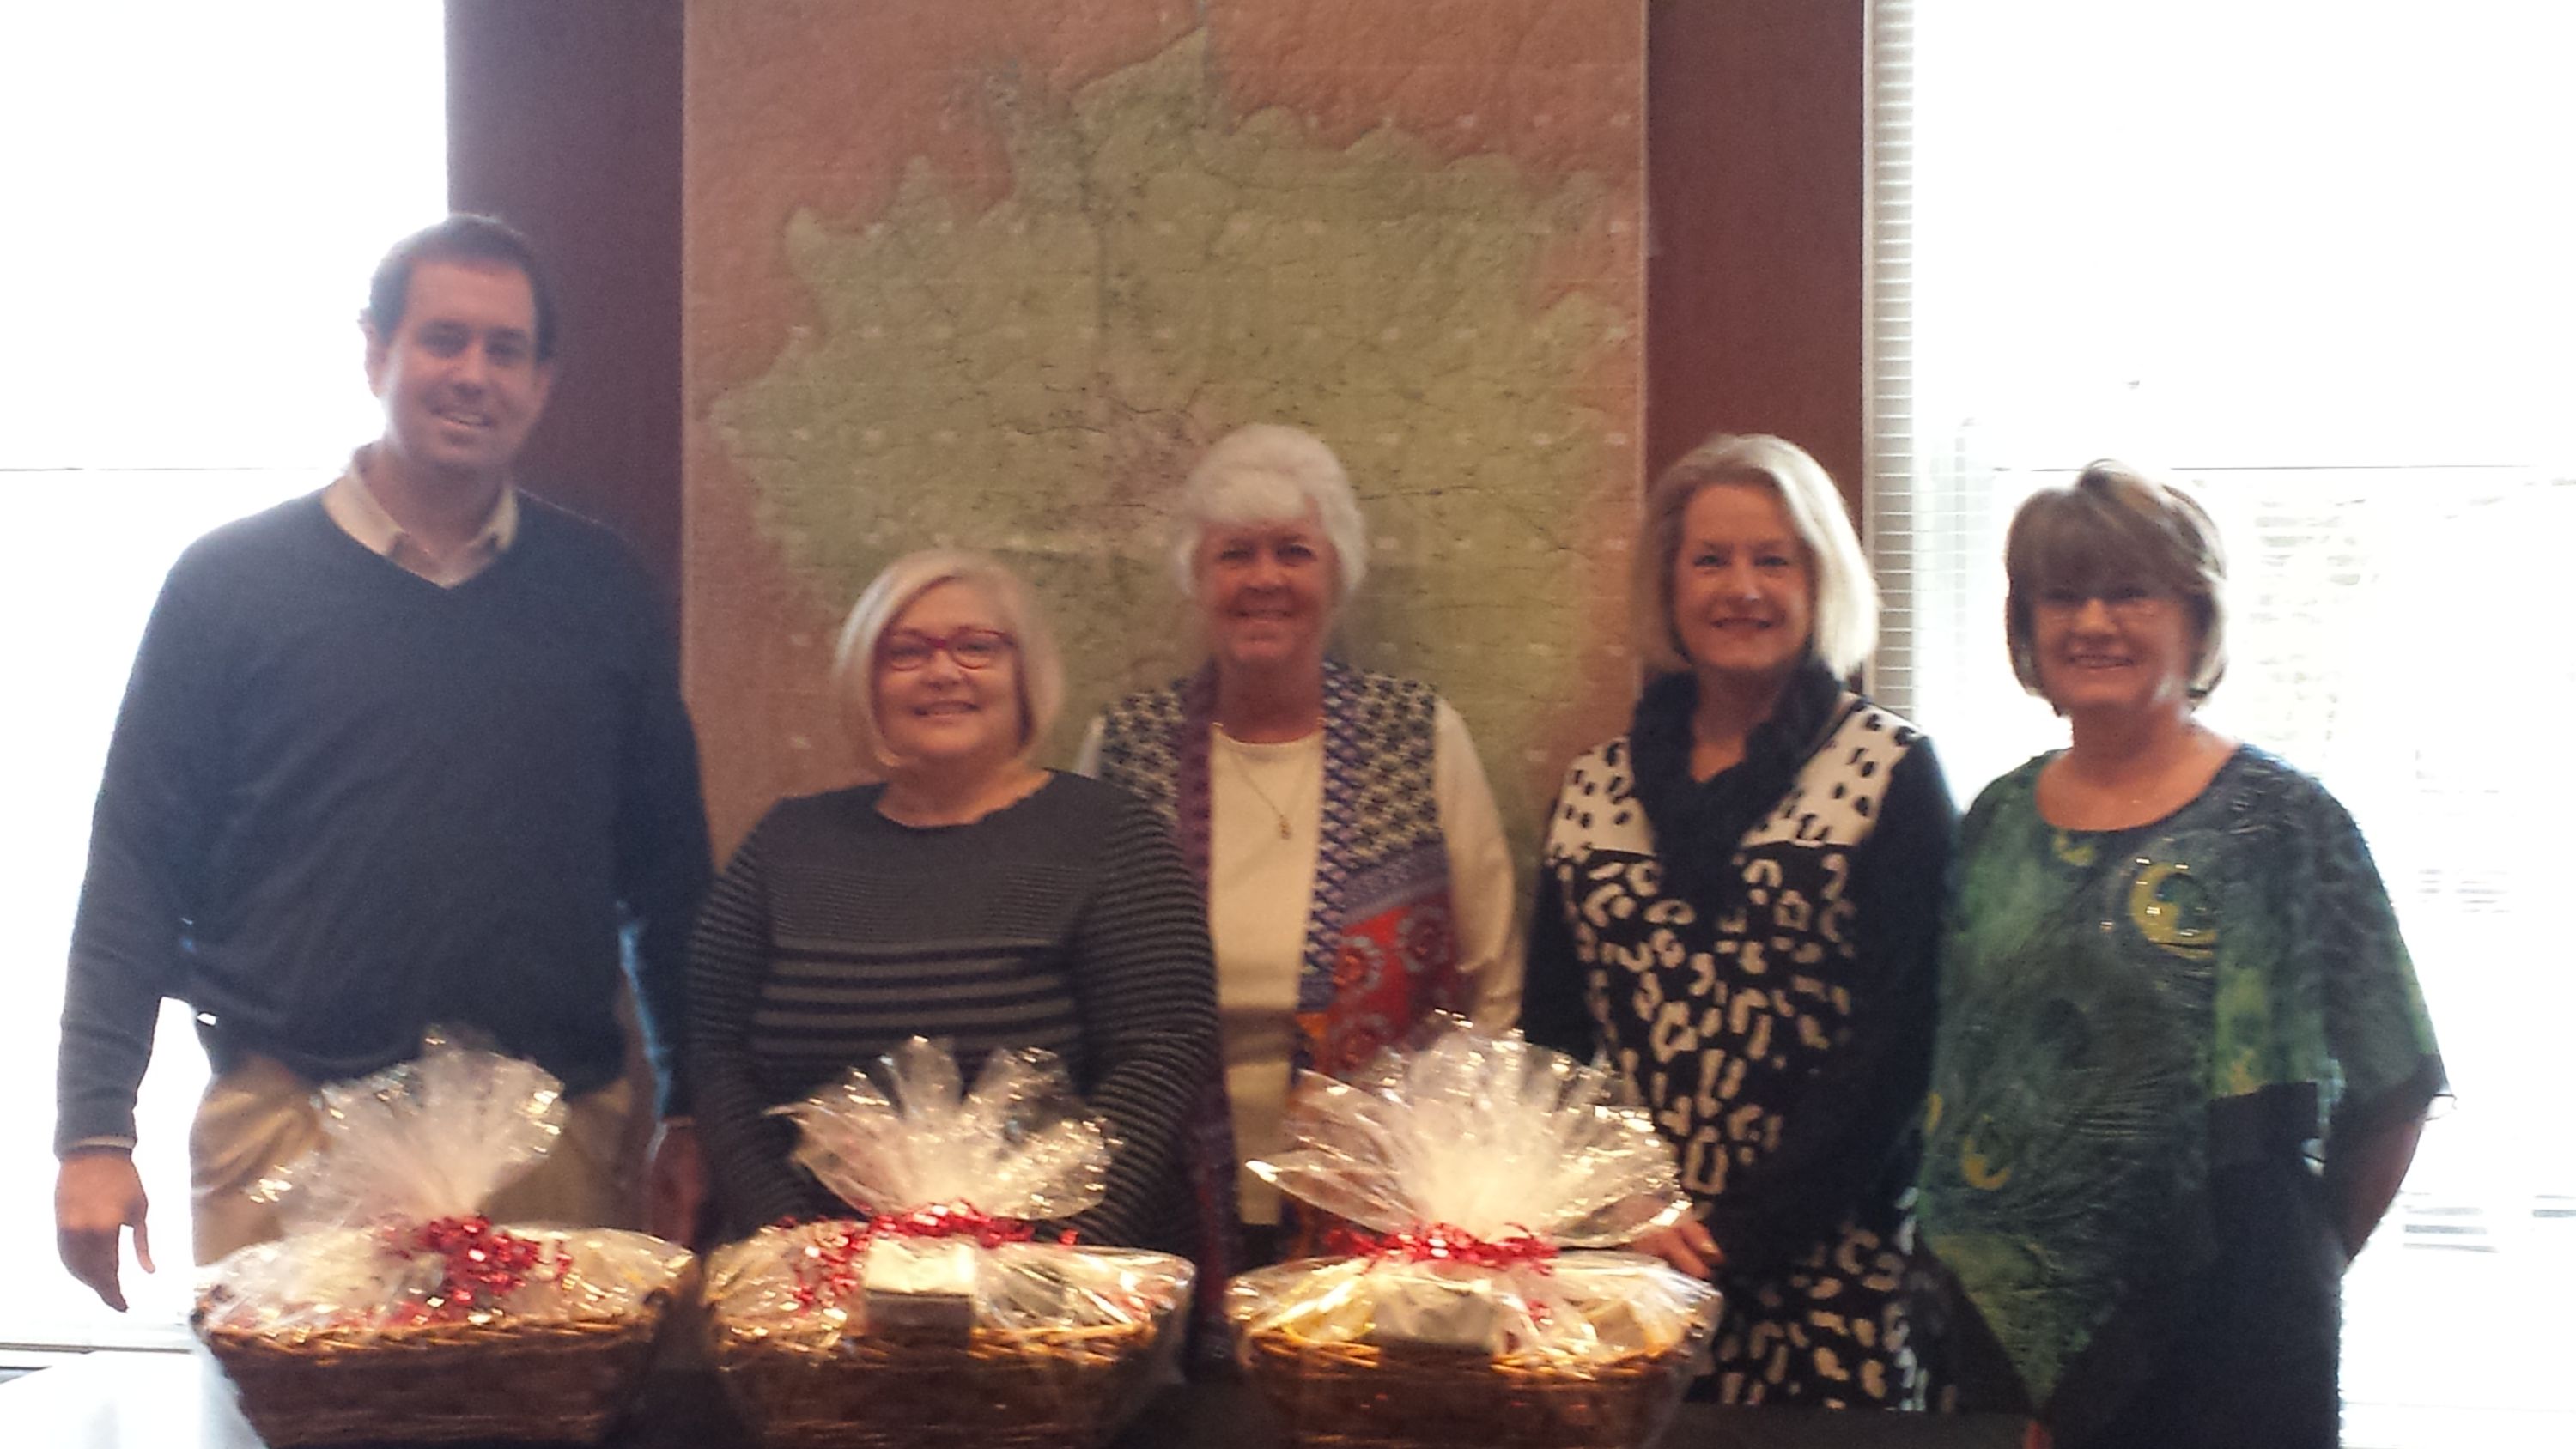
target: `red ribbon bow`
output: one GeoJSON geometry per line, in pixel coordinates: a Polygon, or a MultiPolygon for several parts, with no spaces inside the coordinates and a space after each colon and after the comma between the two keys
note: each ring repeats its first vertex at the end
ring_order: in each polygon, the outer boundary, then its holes
{"type": "Polygon", "coordinates": [[[991,1248],[1003,1243],[1030,1241],[1035,1231],[1026,1220],[992,1216],[975,1209],[970,1203],[962,1202],[926,1205],[898,1215],[879,1215],[866,1224],[867,1234],[877,1236],[932,1239],[963,1236],[973,1238],[980,1247],[991,1248]]]}
{"type": "Polygon", "coordinates": [[[1378,1236],[1345,1227],[1336,1228],[1332,1236],[1333,1247],[1354,1257],[1419,1262],[1451,1262],[1500,1270],[1528,1267],[1545,1273],[1559,1250],[1550,1242],[1524,1229],[1501,1239],[1484,1239],[1446,1223],[1420,1223],[1378,1236]]]}
{"type": "MultiPolygon", "coordinates": [[[[411,1224],[395,1224],[387,1229],[386,1251],[402,1256],[431,1251],[445,1260],[442,1278],[428,1296],[411,1311],[414,1322],[459,1321],[478,1311],[495,1308],[536,1273],[545,1254],[539,1241],[495,1228],[486,1217],[457,1215],[411,1224]]],[[[552,1262],[558,1278],[569,1263],[559,1255],[552,1262]]]]}

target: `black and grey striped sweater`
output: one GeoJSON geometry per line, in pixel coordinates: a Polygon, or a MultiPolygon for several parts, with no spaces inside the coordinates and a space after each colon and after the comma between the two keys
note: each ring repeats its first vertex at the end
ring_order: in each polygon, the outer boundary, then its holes
{"type": "Polygon", "coordinates": [[[1187,1244],[1179,1139],[1218,1050],[1213,965],[1203,905],[1165,824],[1123,792],[1086,778],[1058,773],[1027,798],[969,825],[921,829],[898,824],[877,813],[878,785],[780,801],[742,844],[706,901],[691,948],[689,1048],[700,1135],[729,1237],[782,1217],[847,1212],[788,1158],[794,1129],[763,1111],[801,1097],[914,1035],[952,1041],[970,1081],[984,1054],[1001,1047],[1039,1046],[1062,1056],[1077,1087],[1119,1140],[1106,1201],[1072,1221],[1087,1242],[1172,1248],[1187,1244]]]}

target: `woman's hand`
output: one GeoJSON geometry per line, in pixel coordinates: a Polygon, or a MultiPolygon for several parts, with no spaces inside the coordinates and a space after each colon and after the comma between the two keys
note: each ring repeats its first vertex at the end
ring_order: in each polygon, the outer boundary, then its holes
{"type": "Polygon", "coordinates": [[[699,1247],[706,1198],[706,1182],[702,1154],[691,1118],[670,1118],[658,1123],[650,1151],[647,1178],[647,1228],[653,1235],[695,1249],[699,1247]]]}
{"type": "Polygon", "coordinates": [[[2416,1153],[2425,1117],[2421,1115],[2388,1124],[2352,1143],[2335,1143],[2324,1164],[2323,1177],[2347,1264],[2358,1256],[2400,1189],[2416,1153]]]}
{"type": "Polygon", "coordinates": [[[1705,1226],[1694,1218],[1686,1217],[1676,1224],[1647,1232],[1630,1243],[1631,1249],[1658,1257],[1677,1270],[1697,1279],[1709,1280],[1723,1261],[1723,1255],[1705,1226]]]}

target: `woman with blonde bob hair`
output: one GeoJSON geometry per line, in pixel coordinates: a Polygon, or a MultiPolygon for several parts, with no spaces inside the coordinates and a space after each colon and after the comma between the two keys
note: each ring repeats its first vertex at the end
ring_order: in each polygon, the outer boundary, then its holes
{"type": "Polygon", "coordinates": [[[2023,503],[2007,535],[2006,642],[2017,677],[2069,723],[2070,741],[1988,785],[1961,828],[1958,901],[1944,944],[1938,1038],[1921,1193],[1922,1234],[1949,1314],[1961,1407],[2035,1414],[2062,1446],[2330,1446],[2338,1442],[2339,1279],[2399,1188],[2443,1072],[2399,926],[2358,827],[2317,781],[2200,720],[2197,709],[2224,673],[2224,555],[2209,513],[2179,489],[2107,460],[2023,503]]]}
{"type": "Polygon", "coordinates": [[[830,678],[855,753],[889,775],[903,764],[891,751],[879,718],[874,669],[880,643],[905,609],[928,590],[945,583],[960,583],[979,593],[993,611],[997,630],[1011,639],[1016,666],[1012,673],[1021,728],[1013,758],[1024,764],[1054,726],[1063,706],[1064,672],[1060,654],[1023,581],[987,555],[936,548],[907,555],[883,570],[856,601],[840,632],[830,678]]]}
{"type": "Polygon", "coordinates": [[[1928,740],[1843,684],[1875,643],[1877,592],[1835,486],[1806,452],[1776,437],[1718,435],[1673,465],[1651,487],[1634,562],[1637,636],[1651,671],[1626,734],[1580,757],[1569,771],[1546,830],[1529,954],[1524,1025],[1531,1039],[1586,1057],[1602,1050],[1625,1071],[1676,1150],[1697,1215],[1638,1245],[1727,1288],[1708,1395],[1735,1404],[1902,1408],[1923,1393],[1901,1293],[1911,1224],[1898,1202],[1914,1176],[1910,1143],[1927,1073],[1934,960],[1954,811],[1928,740]]]}
{"type": "Polygon", "coordinates": [[[1666,471],[1650,490],[1644,508],[1643,536],[1632,557],[1633,631],[1650,672],[1677,675],[1694,670],[1675,622],[1676,571],[1668,563],[1679,555],[1688,507],[1707,484],[1724,481],[1750,481],[1772,490],[1789,530],[1807,550],[1813,575],[1813,627],[1810,653],[1838,677],[1855,674],[1875,648],[1880,594],[1837,487],[1819,463],[1798,446],[1771,435],[1720,435],[1702,444],[1666,471]]]}
{"type": "Polygon", "coordinates": [[[1103,1244],[1190,1248],[1198,1236],[1178,1157],[1179,1129],[1214,1067],[1216,1044],[1213,978],[1204,911],[1163,822],[1118,790],[1029,763],[1062,699],[1062,666],[1023,584],[993,559],[942,549],[896,560],[863,592],[842,633],[833,679],[857,754],[883,775],[880,782],[779,801],[751,831],[710,893],[693,939],[689,1055],[698,1113],[726,1237],[781,1219],[847,1212],[789,1157],[793,1130],[768,1109],[797,1100],[915,1035],[951,1043],[968,1075],[994,1049],[1035,1047],[1057,1054],[1116,1142],[1107,1198],[1069,1225],[1103,1244]]]}

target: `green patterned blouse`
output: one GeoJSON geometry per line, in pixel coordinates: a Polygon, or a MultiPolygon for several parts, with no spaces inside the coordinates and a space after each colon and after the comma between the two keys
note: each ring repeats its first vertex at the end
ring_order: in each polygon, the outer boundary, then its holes
{"type": "Polygon", "coordinates": [[[2216,1232],[2207,1192],[2211,1171],[2241,1156],[2269,1152],[2332,1153],[2336,1140],[2419,1112],[2442,1082],[2431,1029],[2397,922],[2357,826],[2321,785],[2250,746],[2236,752],[2199,797],[2157,823],[2104,833],[2060,830],[2041,819],[2034,797],[2044,755],[1989,785],[1962,825],[1957,906],[1947,934],[1920,1217],[1925,1237],[1995,1334],[2035,1404],[2046,1405],[2067,1370],[2138,1285],[2190,1272],[2212,1259],[2216,1232]]]}

